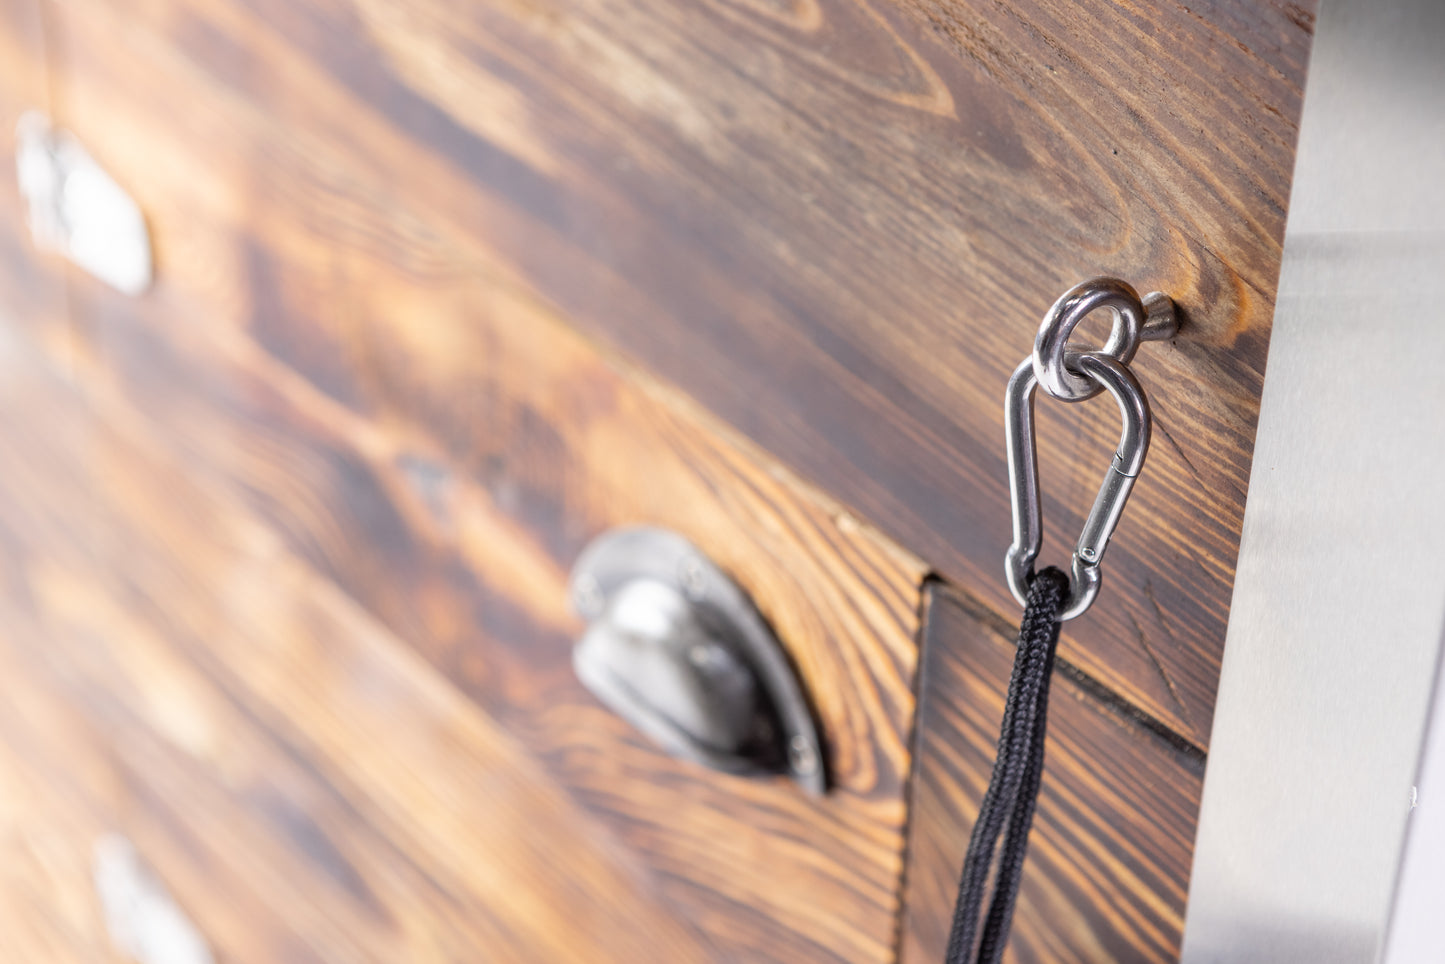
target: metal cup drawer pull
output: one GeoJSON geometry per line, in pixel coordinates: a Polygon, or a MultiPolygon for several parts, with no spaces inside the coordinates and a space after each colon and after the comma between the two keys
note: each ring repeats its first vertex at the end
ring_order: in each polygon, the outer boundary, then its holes
{"type": "Polygon", "coordinates": [[[788,774],[811,794],[822,794],[827,786],[819,735],[801,686],[782,647],[745,592],[683,537],[663,529],[640,527],[613,530],[595,539],[578,558],[569,580],[572,605],[590,624],[574,648],[573,661],[578,678],[599,700],[671,754],[724,772],[748,775],[788,774]]]}
{"type": "Polygon", "coordinates": [[[112,944],[117,951],[136,964],[216,964],[207,942],[128,838],[110,833],[95,843],[93,873],[95,886],[112,944]]]}
{"type": "Polygon", "coordinates": [[[20,192],[26,199],[32,236],[39,247],[59,253],[100,280],[127,295],[141,295],[152,283],[151,245],[145,219],[138,205],[69,132],[54,127],[47,115],[32,110],[21,117],[16,128],[16,164],[20,192]]]}

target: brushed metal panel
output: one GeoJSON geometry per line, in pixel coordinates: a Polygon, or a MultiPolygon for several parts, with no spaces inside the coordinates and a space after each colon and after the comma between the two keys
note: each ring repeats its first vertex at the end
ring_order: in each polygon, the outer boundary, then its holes
{"type": "Polygon", "coordinates": [[[1363,962],[1378,959],[1385,936],[1445,616],[1445,316],[1436,291],[1445,268],[1445,5],[1435,0],[1324,0],[1312,56],[1276,313],[1201,814],[1183,949],[1183,961],[1363,962]]]}

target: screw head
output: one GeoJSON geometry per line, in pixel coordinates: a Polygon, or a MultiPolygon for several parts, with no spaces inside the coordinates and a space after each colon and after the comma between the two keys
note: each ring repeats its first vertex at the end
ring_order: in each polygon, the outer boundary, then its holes
{"type": "Polygon", "coordinates": [[[722,649],[712,643],[697,643],[690,647],[688,653],[689,660],[696,668],[705,672],[714,672],[721,668],[726,662],[726,655],[722,649]]]}
{"type": "Polygon", "coordinates": [[[605,601],[599,581],[590,573],[580,573],[574,580],[572,590],[572,603],[578,614],[586,619],[592,619],[601,614],[605,601]]]}
{"type": "Polygon", "coordinates": [[[803,775],[812,774],[817,769],[819,761],[817,749],[811,740],[802,735],[796,735],[789,741],[788,756],[790,767],[795,773],[803,775]]]}
{"type": "Polygon", "coordinates": [[[679,562],[677,576],[683,594],[690,600],[694,602],[702,601],[707,596],[707,582],[706,573],[701,561],[693,556],[686,556],[679,562]]]}

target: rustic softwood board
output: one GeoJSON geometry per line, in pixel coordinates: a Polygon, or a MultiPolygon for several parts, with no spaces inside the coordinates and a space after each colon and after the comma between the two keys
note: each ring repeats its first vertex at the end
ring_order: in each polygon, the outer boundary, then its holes
{"type": "Polygon", "coordinates": [[[5,549],[4,730],[6,893],[8,960],[84,960],[101,946],[87,881],[90,843],[101,833],[123,828],[140,845],[227,960],[461,960],[481,947],[503,960],[563,959],[585,934],[600,959],[636,960],[655,942],[685,960],[708,960],[706,944],[650,894],[645,879],[511,738],[326,580],[287,553],[274,534],[188,485],[182,472],[114,427],[94,422],[80,400],[7,332],[4,365],[5,549]]]}
{"type": "MultiPolygon", "coordinates": [[[[154,237],[159,285],[140,300],[115,296],[27,247],[12,180],[0,189],[0,447],[19,471],[0,477],[1,669],[25,695],[0,711],[0,778],[8,788],[0,920],[20,959],[93,960],[102,952],[85,874],[92,837],[115,827],[130,833],[232,960],[429,959],[566,960],[582,945],[595,960],[935,960],[994,738],[1017,612],[1001,581],[1008,520],[1002,450],[1001,389],[1047,303],[1078,278],[1107,271],[1175,295],[1186,313],[1180,338],[1142,349],[1135,367],[1155,403],[1155,449],[1109,556],[1101,603],[1065,630],[1044,796],[1014,943],[1019,960],[1166,960],[1175,953],[1273,294],[1311,17],[1309,8],[1227,0],[1186,6],[907,0],[497,0],[453,5],[439,0],[0,0],[0,147],[22,109],[46,105],[140,201],[154,237]],[[564,574],[588,538],[631,521],[677,527],[738,576],[787,643],[823,719],[835,792],[816,804],[785,785],[718,778],[665,758],[593,702],[571,677],[564,574]],[[921,713],[913,714],[919,589],[931,568],[960,588],[933,588],[921,713]]],[[[1041,404],[1047,560],[1071,545],[1118,435],[1112,406],[1041,404]]]]}
{"type": "MultiPolygon", "coordinates": [[[[363,770],[374,783],[395,787],[390,818],[457,856],[450,874],[475,875],[490,889],[457,915],[484,919],[451,946],[498,947],[496,960],[562,960],[578,946],[612,959],[891,960],[896,923],[919,566],[724,448],[698,424],[629,389],[603,366],[570,359],[594,400],[608,397],[616,432],[640,439],[646,492],[615,490],[585,462],[556,466],[590,476],[589,495],[563,510],[541,485],[518,485],[508,506],[402,440],[342,414],[328,400],[259,364],[243,345],[161,344],[119,316],[107,319],[112,342],[124,339],[138,383],[121,382],[130,371],[80,367],[93,392],[91,416],[44,371],[33,348],[11,334],[6,463],[25,466],[5,488],[10,605],[23,608],[19,624],[55,637],[53,665],[32,682],[57,704],[90,709],[93,741],[115,700],[134,699],[136,720],[117,720],[121,748],[145,723],[207,757],[220,801],[154,785],[141,759],[118,793],[151,820],[149,793],[168,799],[172,818],[218,849],[209,860],[237,859],[252,820],[277,823],[254,872],[265,875],[310,858],[365,892],[400,871],[379,857],[333,855],[335,812],[371,805],[330,769],[363,770]],[[826,724],[835,791],[819,804],[785,781],[754,783],[709,774],[658,753],[583,693],[570,672],[564,565],[597,524],[640,518],[679,525],[736,568],[787,641],[826,724]],[[274,740],[315,742],[305,766],[323,771],[270,814],[267,793],[286,794],[290,775],[227,749],[263,724],[274,740]],[[213,687],[232,679],[268,708],[232,709],[213,687]],[[226,799],[225,773],[236,766],[258,771],[226,799]],[[472,698],[466,701],[410,655],[417,650],[472,698]],[[573,531],[540,528],[547,511],[575,520],[573,531]],[[76,691],[62,688],[80,665],[92,673],[76,691]],[[459,727],[487,746],[454,748],[459,727]],[[685,457],[668,442],[700,436],[685,457]],[[538,902],[555,912],[529,917],[538,902]]],[[[456,925],[440,908],[421,907],[408,935],[392,935],[409,960],[456,925]]],[[[338,932],[366,908],[334,909],[321,897],[286,896],[338,932]]],[[[403,879],[392,897],[364,896],[380,923],[404,914],[387,900],[428,900],[403,879]]],[[[381,841],[395,862],[421,860],[405,839],[381,841]]],[[[330,930],[307,930],[305,939],[324,951],[330,930]]],[[[48,751],[63,758],[67,738],[58,734],[48,751]]],[[[248,910],[270,921],[271,898],[248,910]]],[[[239,959],[282,959],[252,948],[239,959]]],[[[550,339],[551,352],[568,355],[566,340],[550,339]]],[[[53,768],[36,773],[37,783],[60,779],[53,768]]]]}
{"type": "MultiPolygon", "coordinates": [[[[49,324],[40,308],[5,330],[4,464],[17,467],[0,487],[11,687],[33,694],[3,727],[11,777],[25,789],[8,838],[23,862],[36,835],[57,847],[55,877],[18,877],[0,905],[46,910],[15,939],[90,946],[95,919],[81,876],[89,840],[104,827],[130,832],[233,960],[473,960],[479,947],[493,960],[641,959],[891,961],[897,934],[921,565],[772,464],[677,393],[613,364],[543,309],[388,231],[334,235],[346,206],[319,195],[312,225],[262,217],[235,241],[256,253],[244,269],[282,268],[289,287],[226,274],[236,261],[186,262],[185,226],[239,230],[233,215],[198,205],[183,224],[164,205],[149,210],[163,276],[152,295],[129,300],[74,275],[75,345],[31,337],[49,324]],[[668,759],[589,698],[571,672],[565,572],[587,539],[613,524],[662,523],[686,533],[743,583],[789,647],[826,730],[833,792],[816,802],[785,781],[743,782],[668,759]],[[257,337],[327,337],[326,294],[347,288],[372,325],[392,324],[417,339],[376,370],[343,353],[330,365],[357,393],[339,400],[257,337]],[[450,305],[467,328],[406,326],[438,305],[450,305]],[[324,287],[293,316],[250,297],[305,298],[307,282],[324,287]]],[[[226,197],[220,177],[175,192],[183,203],[226,197]]],[[[3,304],[23,307],[25,291],[6,288],[3,304]]],[[[5,244],[24,247],[14,223],[5,244]]]]}
{"type": "MultiPolygon", "coordinates": [[[[1015,610],[998,577],[1008,536],[999,399],[1046,305],[1076,280],[1102,272],[1170,291],[1185,309],[1185,334],[1142,353],[1137,369],[1156,403],[1156,448],[1108,560],[1108,589],[1089,618],[1068,627],[1065,655],[1201,747],[1207,740],[1273,295],[1312,14],[1307,6],[1239,0],[1138,6],[1046,0],[1011,5],[983,0],[695,0],[487,0],[243,0],[48,0],[67,83],[59,104],[153,209],[184,203],[173,194],[210,192],[248,222],[295,219],[298,199],[352,204],[346,225],[360,245],[400,229],[386,213],[402,206],[451,260],[542,300],[676,383],[1005,615],[1015,610]]],[[[1041,443],[1048,559],[1070,546],[1118,432],[1111,407],[1104,403],[1046,409],[1041,443]]],[[[353,390],[337,360],[355,352],[363,305],[346,298],[349,265],[332,265],[330,312],[304,345],[287,325],[262,334],[305,374],[341,394],[353,390]]],[[[200,245],[206,226],[163,222],[168,269],[207,272],[236,253],[200,245]]],[[[395,332],[371,332],[368,352],[388,358],[395,332]]],[[[447,322],[464,328],[463,304],[447,322]]]]}
{"type": "MultiPolygon", "coordinates": [[[[1126,708],[1101,698],[1073,666],[1059,665],[1052,691],[1045,771],[1009,947],[1009,960],[1023,962],[1166,962],[1178,959],[1193,837],[1203,773],[1203,756],[1173,735],[1153,731],[1126,708]]],[[[933,964],[943,959],[962,859],[989,776],[1013,653],[1012,633],[974,603],[936,583],[929,593],[924,663],[921,669],[920,720],[910,828],[902,964],[933,964]]]]}

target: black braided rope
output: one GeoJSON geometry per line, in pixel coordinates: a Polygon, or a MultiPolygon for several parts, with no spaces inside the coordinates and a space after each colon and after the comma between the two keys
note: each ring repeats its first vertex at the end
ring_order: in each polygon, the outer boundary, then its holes
{"type": "Polygon", "coordinates": [[[1052,566],[1036,574],[1032,580],[1018,638],[1018,646],[1004,711],[996,760],[966,853],[945,964],[996,964],[1002,958],[1020,880],[1043,767],[1049,686],[1060,627],[1059,615],[1070,591],[1067,575],[1052,566]],[[980,933],[979,916],[999,836],[1003,837],[991,902],[980,933]]]}

